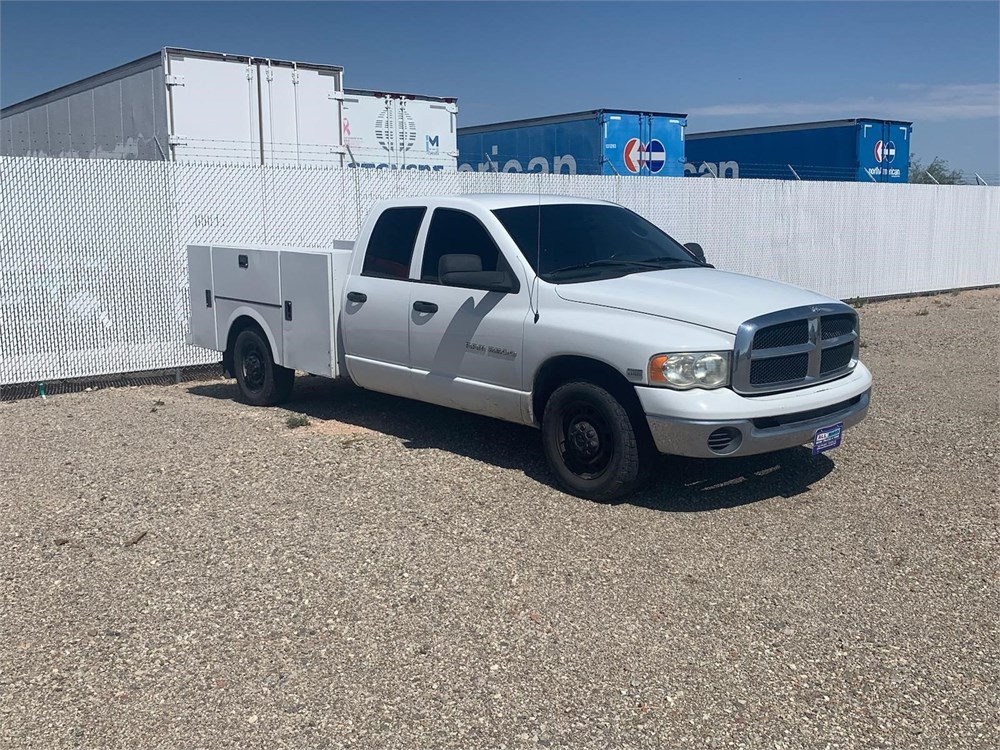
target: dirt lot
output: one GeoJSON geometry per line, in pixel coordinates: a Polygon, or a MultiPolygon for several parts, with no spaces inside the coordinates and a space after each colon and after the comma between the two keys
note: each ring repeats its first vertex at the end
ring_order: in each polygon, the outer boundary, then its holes
{"type": "Polygon", "coordinates": [[[657,483],[630,503],[602,506],[555,490],[540,453],[538,432],[315,379],[301,379],[289,409],[256,409],[236,404],[230,381],[106,390],[0,404],[0,747],[658,748],[993,748],[1000,746],[998,516],[998,344],[1000,292],[994,290],[864,305],[862,357],[876,375],[871,416],[837,450],[814,459],[807,449],[730,462],[664,459],[657,483]],[[311,425],[291,430],[285,421],[292,414],[308,414],[311,425]]]}

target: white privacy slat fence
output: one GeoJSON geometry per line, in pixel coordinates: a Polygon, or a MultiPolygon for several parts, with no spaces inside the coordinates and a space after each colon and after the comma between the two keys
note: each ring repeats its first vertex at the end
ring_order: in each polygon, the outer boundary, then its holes
{"type": "Polygon", "coordinates": [[[0,385],[207,364],[219,360],[218,354],[185,346],[187,279],[184,247],[190,243],[238,243],[322,247],[354,236],[370,207],[382,198],[470,192],[540,192],[600,198],[618,202],[642,214],[682,242],[699,241],[716,267],[789,282],[843,299],[1000,284],[1000,188],[989,187],[488,173],[270,168],[137,161],[0,157],[0,385]]]}

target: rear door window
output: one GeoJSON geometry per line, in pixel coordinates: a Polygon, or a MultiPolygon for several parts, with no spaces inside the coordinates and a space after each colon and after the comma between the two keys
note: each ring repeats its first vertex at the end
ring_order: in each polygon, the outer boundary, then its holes
{"type": "Polygon", "coordinates": [[[373,230],[367,247],[361,275],[366,276],[404,280],[408,278],[411,261],[417,237],[426,209],[425,207],[401,207],[386,209],[378,219],[373,230]]]}

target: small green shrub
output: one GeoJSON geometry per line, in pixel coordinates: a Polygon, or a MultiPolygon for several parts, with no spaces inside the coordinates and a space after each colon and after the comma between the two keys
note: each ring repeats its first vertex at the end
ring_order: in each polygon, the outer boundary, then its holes
{"type": "Polygon", "coordinates": [[[295,414],[287,417],[286,421],[286,425],[289,429],[293,429],[306,426],[310,424],[309,418],[303,414],[295,414]]]}

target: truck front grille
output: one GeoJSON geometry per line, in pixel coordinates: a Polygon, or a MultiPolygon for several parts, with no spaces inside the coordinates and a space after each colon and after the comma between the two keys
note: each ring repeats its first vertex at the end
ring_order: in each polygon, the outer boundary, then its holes
{"type": "Polygon", "coordinates": [[[751,364],[751,383],[755,385],[766,385],[800,380],[806,377],[808,373],[808,354],[803,353],[755,360],[751,364]]]}
{"type": "Polygon", "coordinates": [[[839,370],[847,366],[854,355],[854,342],[849,342],[832,348],[822,350],[820,373],[824,374],[839,370]]]}
{"type": "Polygon", "coordinates": [[[753,349],[775,348],[808,343],[808,320],[798,320],[758,330],[753,339],[753,349]]]}
{"type": "Polygon", "coordinates": [[[825,341],[841,337],[849,334],[855,331],[856,321],[856,315],[836,315],[824,316],[822,319],[821,338],[825,341]]]}
{"type": "Polygon", "coordinates": [[[780,311],[745,322],[738,331],[733,361],[733,389],[742,394],[759,394],[802,387],[837,378],[849,373],[857,362],[858,340],[857,316],[854,310],[840,302],[780,311]]]}

